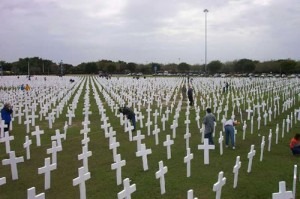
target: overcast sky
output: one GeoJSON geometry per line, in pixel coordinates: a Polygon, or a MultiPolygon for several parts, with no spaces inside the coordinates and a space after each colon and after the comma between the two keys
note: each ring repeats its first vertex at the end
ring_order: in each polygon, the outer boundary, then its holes
{"type": "Polygon", "coordinates": [[[8,62],[15,61],[19,58],[36,56],[58,62],[70,63],[76,65],[82,62],[95,61],[103,59],[109,59],[114,61],[123,60],[127,62],[148,63],[152,62],[167,63],[173,63],[186,62],[192,64],[203,64],[205,59],[205,18],[204,9],[208,9],[207,18],[207,62],[214,60],[219,60],[223,62],[237,59],[246,58],[263,61],[267,60],[288,58],[300,60],[300,0],[295,0],[1,0],[0,7],[0,59],[8,62]]]}

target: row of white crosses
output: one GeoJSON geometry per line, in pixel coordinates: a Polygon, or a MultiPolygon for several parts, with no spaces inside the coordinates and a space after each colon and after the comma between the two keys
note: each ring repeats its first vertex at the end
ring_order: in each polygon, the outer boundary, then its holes
{"type": "MultiPolygon", "coordinates": [[[[57,129],[55,135],[50,138],[55,141],[52,141],[52,148],[48,149],[47,150],[47,154],[51,153],[52,155],[52,163],[50,163],[50,158],[46,158],[45,161],[45,166],[38,169],[38,173],[41,174],[45,174],[45,190],[50,188],[50,175],[51,171],[55,170],[57,165],[56,154],[57,152],[62,150],[61,139],[62,138],[66,139],[66,126],[64,127],[65,134],[61,135],[57,129]],[[59,146],[56,146],[56,142],[57,144],[59,146]]],[[[17,158],[15,158],[15,152],[11,150],[10,155],[10,159],[6,159],[2,161],[4,165],[9,164],[11,165],[12,175],[13,180],[18,179],[18,175],[16,163],[22,162],[24,161],[23,157],[17,158]]],[[[30,148],[29,148],[32,143],[32,142],[27,135],[25,138],[24,148],[26,149],[26,155],[27,159],[30,159],[30,148]]],[[[43,134],[43,131],[39,130],[39,126],[36,126],[36,130],[32,132],[32,135],[35,135],[37,139],[36,144],[37,142],[37,146],[41,146],[40,137],[41,134],[43,134]]],[[[43,198],[45,194],[40,194],[36,196],[35,195],[35,187],[28,189],[28,198],[43,198]]],[[[9,151],[9,144],[6,144],[8,149],[9,151]]],[[[8,136],[8,131],[7,134],[8,136]]],[[[9,135],[8,138],[10,137],[9,135]]]]}
{"type": "MultiPolygon", "coordinates": [[[[90,86],[90,78],[87,78],[87,80],[84,98],[84,107],[83,109],[84,121],[82,122],[83,128],[80,133],[84,135],[84,139],[80,142],[83,144],[82,149],[82,153],[78,155],[78,160],[82,160],[83,164],[83,166],[79,168],[78,169],[78,177],[74,179],[73,180],[73,186],[75,186],[79,185],[80,195],[80,199],[85,199],[86,197],[86,187],[85,182],[91,178],[91,173],[89,172],[88,163],[88,158],[92,156],[92,152],[88,150],[88,142],[91,140],[88,138],[88,134],[91,130],[87,127],[90,123],[89,119],[88,119],[90,114],[93,112],[89,111],[90,105],[89,99],[90,89],[89,84],[90,86]]],[[[93,87],[93,91],[95,92],[94,84],[93,87]]]]}
{"type": "MultiPolygon", "coordinates": [[[[252,152],[251,151],[250,155],[249,159],[250,157],[249,166],[248,172],[252,171],[251,170],[251,167],[252,163],[251,165],[252,161],[252,158],[250,158],[254,156],[251,156],[252,152]]],[[[156,115],[157,114],[153,115],[156,116],[156,115]]]]}

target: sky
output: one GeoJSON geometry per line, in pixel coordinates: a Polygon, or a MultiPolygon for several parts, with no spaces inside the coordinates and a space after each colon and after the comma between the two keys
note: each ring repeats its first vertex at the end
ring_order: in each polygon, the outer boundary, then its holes
{"type": "Polygon", "coordinates": [[[245,58],[262,61],[291,58],[289,59],[300,60],[300,0],[159,0],[38,0],[1,0],[0,7],[0,60],[12,62],[25,57],[38,57],[51,60],[59,64],[61,60],[65,63],[77,65],[83,62],[97,61],[104,59],[116,61],[121,60],[128,62],[147,63],[156,62],[165,64],[185,62],[191,64],[205,64],[205,16],[204,9],[208,9],[207,18],[207,63],[214,60],[219,60],[223,62],[245,58]]]}

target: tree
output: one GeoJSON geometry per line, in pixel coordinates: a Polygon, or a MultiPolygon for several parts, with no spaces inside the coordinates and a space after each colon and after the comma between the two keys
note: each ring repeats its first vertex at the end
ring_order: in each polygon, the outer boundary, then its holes
{"type": "Polygon", "coordinates": [[[280,71],[286,73],[291,73],[295,70],[297,63],[297,62],[293,60],[288,59],[286,60],[278,60],[280,63],[280,71]]]}
{"type": "Polygon", "coordinates": [[[179,71],[182,72],[188,72],[190,69],[190,65],[186,63],[182,62],[184,63],[181,63],[177,66],[179,71]]]}
{"type": "Polygon", "coordinates": [[[94,74],[98,72],[97,66],[95,62],[90,62],[86,64],[85,67],[85,72],[89,74],[94,74]]]}
{"type": "Polygon", "coordinates": [[[135,72],[136,68],[136,64],[132,62],[131,62],[127,64],[127,69],[131,71],[129,72],[135,72]]]}
{"type": "Polygon", "coordinates": [[[110,73],[115,73],[116,71],[116,64],[114,63],[110,63],[112,64],[108,64],[107,68],[107,72],[110,73]]]}
{"type": "Polygon", "coordinates": [[[212,61],[208,64],[207,65],[207,69],[209,73],[214,73],[219,72],[219,71],[222,67],[223,64],[219,61],[217,60],[213,61],[212,61]]]}
{"type": "Polygon", "coordinates": [[[247,59],[240,59],[239,62],[238,60],[234,66],[234,72],[244,72],[242,73],[249,72],[253,72],[255,69],[256,65],[254,61],[247,59]]]}

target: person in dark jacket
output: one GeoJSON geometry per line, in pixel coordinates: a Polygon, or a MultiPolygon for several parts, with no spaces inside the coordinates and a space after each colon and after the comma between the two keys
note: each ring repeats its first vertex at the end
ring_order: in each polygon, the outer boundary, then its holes
{"type": "Polygon", "coordinates": [[[126,116],[127,118],[128,119],[129,119],[134,127],[133,131],[135,131],[136,127],[136,121],[135,114],[133,110],[127,107],[121,107],[120,109],[119,107],[119,112],[126,116]]]}
{"type": "Polygon", "coordinates": [[[11,120],[11,117],[13,112],[12,107],[10,103],[5,103],[4,106],[1,111],[1,116],[2,120],[6,121],[5,122],[5,125],[8,125],[4,128],[4,132],[9,131],[10,124],[11,120]]]}
{"type": "Polygon", "coordinates": [[[214,123],[216,120],[215,116],[212,114],[211,109],[212,108],[207,108],[206,110],[206,114],[203,119],[203,124],[205,125],[204,132],[204,138],[208,138],[209,142],[210,145],[214,145],[213,137],[214,127],[214,123]]]}
{"type": "Polygon", "coordinates": [[[191,86],[189,86],[188,92],[188,96],[190,104],[188,105],[193,106],[194,105],[193,92],[193,90],[191,86]]]}

